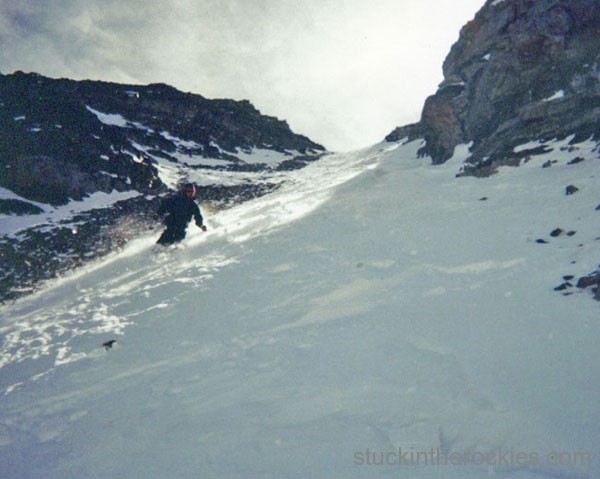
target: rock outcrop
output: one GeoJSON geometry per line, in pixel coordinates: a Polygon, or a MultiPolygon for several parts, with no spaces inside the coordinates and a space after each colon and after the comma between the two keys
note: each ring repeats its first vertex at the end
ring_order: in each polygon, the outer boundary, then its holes
{"type": "Polygon", "coordinates": [[[96,81],[78,81],[46,78],[40,75],[17,72],[11,75],[0,75],[0,167],[4,173],[0,176],[0,185],[28,200],[55,205],[64,204],[73,199],[77,200],[97,191],[109,192],[134,190],[145,194],[165,191],[157,168],[155,159],[160,158],[176,163],[178,154],[221,161],[221,169],[260,169],[261,165],[248,165],[235,153],[259,148],[280,152],[294,152],[289,159],[296,157],[313,160],[324,151],[323,147],[302,136],[293,133],[285,121],[263,115],[247,101],[209,100],[199,95],[181,92],[167,85],[125,85],[96,81]]]}
{"type": "MultiPolygon", "coordinates": [[[[462,28],[458,42],[452,48],[443,65],[444,79],[435,94],[426,100],[419,125],[411,125],[411,132],[427,141],[420,153],[431,157],[435,165],[451,159],[456,145],[471,143],[470,156],[464,169],[466,174],[485,175],[493,173],[499,165],[520,163],[514,147],[534,139],[538,140],[560,138],[575,135],[574,141],[591,138],[600,141],[600,10],[600,2],[593,0],[489,0],[471,21],[462,28]]],[[[397,129],[386,138],[391,142],[407,134],[402,129],[397,129]]]]}

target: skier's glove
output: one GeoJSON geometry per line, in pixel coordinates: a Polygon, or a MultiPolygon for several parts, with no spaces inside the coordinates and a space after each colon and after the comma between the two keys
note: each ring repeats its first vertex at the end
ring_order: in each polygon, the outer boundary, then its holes
{"type": "Polygon", "coordinates": [[[207,227],[205,225],[201,225],[200,228],[203,232],[206,232],[207,231],[207,227]]]}

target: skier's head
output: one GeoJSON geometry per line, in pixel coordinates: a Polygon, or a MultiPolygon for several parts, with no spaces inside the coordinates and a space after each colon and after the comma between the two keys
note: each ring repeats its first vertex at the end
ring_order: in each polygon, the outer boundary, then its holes
{"type": "Polygon", "coordinates": [[[190,183],[185,185],[184,186],[183,190],[186,197],[192,198],[195,196],[196,192],[196,188],[194,184],[190,183]]]}

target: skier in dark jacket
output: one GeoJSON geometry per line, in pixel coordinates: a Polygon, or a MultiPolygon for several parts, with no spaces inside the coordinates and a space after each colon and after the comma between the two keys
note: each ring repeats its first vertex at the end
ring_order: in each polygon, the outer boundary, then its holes
{"type": "Polygon", "coordinates": [[[196,225],[204,231],[207,229],[203,222],[203,218],[198,206],[193,199],[196,193],[196,187],[192,184],[186,184],[181,194],[170,198],[163,202],[157,212],[156,219],[164,214],[168,214],[164,220],[166,228],[157,242],[157,244],[166,245],[170,245],[183,240],[186,235],[186,230],[189,223],[194,218],[196,225]]]}

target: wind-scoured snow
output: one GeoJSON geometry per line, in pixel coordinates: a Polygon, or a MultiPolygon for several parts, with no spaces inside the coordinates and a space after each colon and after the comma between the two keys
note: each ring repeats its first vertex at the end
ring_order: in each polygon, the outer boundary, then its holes
{"type": "Polygon", "coordinates": [[[101,123],[111,126],[125,127],[129,127],[133,126],[133,123],[127,120],[120,114],[108,113],[101,112],[90,107],[91,106],[86,106],[86,109],[95,115],[101,123]]]}
{"type": "Polygon", "coordinates": [[[246,163],[253,164],[277,165],[283,161],[290,159],[296,156],[301,156],[299,151],[280,152],[263,148],[254,148],[244,151],[239,148],[236,151],[235,156],[246,163]]]}
{"type": "Polygon", "coordinates": [[[598,478],[597,446],[600,436],[599,305],[585,290],[566,297],[553,289],[565,274],[582,275],[596,269],[600,248],[597,226],[598,156],[591,141],[567,146],[585,161],[569,165],[562,142],[544,144],[558,158],[551,168],[542,168],[548,154],[533,155],[522,168],[502,168],[499,174],[483,179],[455,177],[468,151],[462,147],[448,163],[435,167],[417,158],[418,143],[384,144],[350,154],[330,155],[294,173],[277,191],[206,218],[210,230],[205,234],[193,226],[180,249],[155,248],[155,236],[134,240],[124,251],[49,284],[42,291],[0,309],[2,340],[0,378],[0,462],[6,478],[266,478],[395,477],[416,478],[598,478]],[[542,245],[535,242],[559,225],[577,232],[542,245]],[[566,197],[564,187],[572,182],[580,191],[566,197]],[[110,350],[101,344],[117,339],[110,350]]]}

